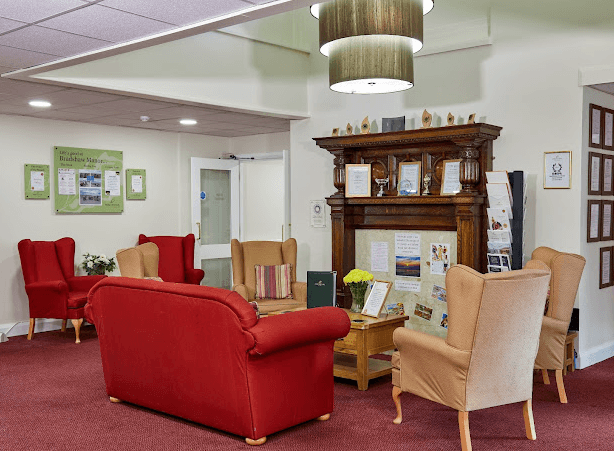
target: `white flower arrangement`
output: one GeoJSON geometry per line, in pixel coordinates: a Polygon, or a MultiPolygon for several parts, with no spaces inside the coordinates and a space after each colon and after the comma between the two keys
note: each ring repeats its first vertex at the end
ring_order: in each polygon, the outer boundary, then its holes
{"type": "Polygon", "coordinates": [[[102,254],[98,256],[87,253],[83,255],[84,259],[81,266],[86,271],[88,275],[103,275],[107,272],[112,272],[116,267],[116,263],[114,258],[112,256],[110,259],[105,256],[107,255],[102,254]]]}

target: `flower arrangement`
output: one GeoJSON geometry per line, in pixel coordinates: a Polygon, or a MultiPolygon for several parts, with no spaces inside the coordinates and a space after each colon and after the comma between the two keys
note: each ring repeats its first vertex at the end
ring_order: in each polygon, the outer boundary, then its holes
{"type": "Polygon", "coordinates": [[[108,258],[103,254],[98,256],[87,253],[82,256],[84,256],[84,260],[81,266],[86,271],[88,275],[103,275],[107,272],[112,272],[116,267],[116,263],[114,257],[108,258]]]}
{"type": "Polygon", "coordinates": [[[364,306],[366,289],[367,289],[369,281],[373,280],[373,275],[366,271],[358,269],[353,269],[343,278],[343,282],[349,287],[352,295],[352,305],[350,311],[356,313],[360,313],[364,306]]]}

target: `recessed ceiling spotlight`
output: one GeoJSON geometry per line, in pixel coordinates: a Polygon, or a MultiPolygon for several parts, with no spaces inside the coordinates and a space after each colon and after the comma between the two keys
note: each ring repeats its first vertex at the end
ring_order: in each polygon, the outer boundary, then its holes
{"type": "Polygon", "coordinates": [[[31,100],[30,102],[29,100],[29,105],[33,107],[44,108],[50,107],[52,105],[50,102],[43,100],[31,100]]]}
{"type": "Polygon", "coordinates": [[[197,124],[197,121],[193,119],[182,119],[178,122],[183,125],[193,125],[197,124]]]}
{"type": "Polygon", "coordinates": [[[150,118],[151,117],[143,115],[145,116],[140,116],[140,120],[143,122],[146,122],[150,120],[150,118]]]}

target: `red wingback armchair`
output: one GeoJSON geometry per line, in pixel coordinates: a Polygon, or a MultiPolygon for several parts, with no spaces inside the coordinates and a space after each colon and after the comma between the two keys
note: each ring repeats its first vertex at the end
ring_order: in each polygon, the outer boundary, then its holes
{"type": "Polygon", "coordinates": [[[66,330],[66,320],[71,319],[76,335],[76,343],[80,343],[80,327],[84,317],[84,307],[87,301],[87,294],[91,287],[106,276],[102,275],[74,277],[74,263],[75,243],[72,238],[65,237],[55,241],[33,241],[26,239],[19,242],[18,247],[25,284],[25,288],[29,301],[29,310],[30,320],[28,340],[32,339],[36,318],[49,318],[62,319],[62,331],[66,330]]]}
{"type": "Polygon", "coordinates": [[[194,252],[195,238],[193,234],[189,234],[185,237],[167,236],[157,236],[149,237],[143,234],[139,234],[139,244],[143,244],[149,242],[155,243],[159,249],[159,258],[158,275],[166,282],[185,283],[199,285],[204,276],[204,270],[194,268],[194,252]]]}
{"type": "Polygon", "coordinates": [[[141,279],[114,277],[101,281],[90,291],[86,311],[93,320],[98,333],[106,390],[112,402],[125,401],[245,437],[248,444],[262,444],[270,434],[316,418],[326,421],[333,409],[333,346],[336,339],[346,336],[350,328],[349,316],[342,310],[332,306],[258,318],[252,306],[236,292],[217,288],[170,283],[141,279]],[[169,317],[174,323],[190,325],[186,327],[169,327],[169,317]]]}

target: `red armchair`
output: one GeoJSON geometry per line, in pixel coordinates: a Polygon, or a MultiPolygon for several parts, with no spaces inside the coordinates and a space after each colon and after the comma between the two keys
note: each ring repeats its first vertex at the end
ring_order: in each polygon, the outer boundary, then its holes
{"type": "Polygon", "coordinates": [[[125,401],[245,437],[248,444],[262,444],[270,434],[316,418],[326,421],[333,409],[333,345],[336,339],[346,336],[350,328],[349,316],[342,310],[332,307],[305,310],[258,319],[251,305],[235,292],[217,288],[168,283],[140,279],[112,277],[101,281],[90,291],[86,311],[95,323],[98,334],[106,389],[112,402],[125,401]],[[187,327],[169,327],[171,317],[173,324],[183,324],[187,327]]]}
{"type": "Polygon", "coordinates": [[[32,339],[36,318],[51,318],[62,319],[62,331],[66,331],[66,320],[70,319],[75,329],[76,337],[76,343],[80,343],[80,327],[84,317],[84,307],[87,301],[87,294],[91,287],[106,276],[102,275],[74,277],[74,263],[75,243],[73,239],[65,237],[56,241],[33,241],[26,239],[19,242],[18,247],[25,284],[25,288],[29,301],[29,310],[30,320],[28,340],[32,339]]]}
{"type": "Polygon", "coordinates": [[[159,260],[158,275],[166,282],[185,283],[199,285],[204,276],[204,270],[194,268],[194,252],[195,238],[193,234],[189,234],[185,237],[167,236],[158,236],[148,237],[143,234],[139,234],[139,244],[143,244],[149,242],[155,243],[159,249],[159,260]]]}

